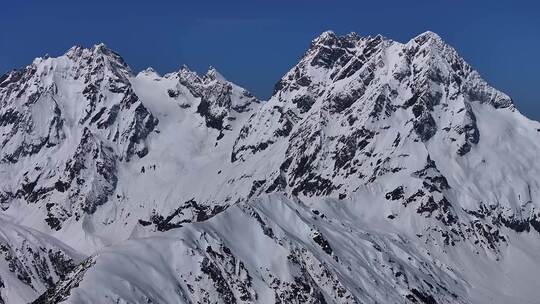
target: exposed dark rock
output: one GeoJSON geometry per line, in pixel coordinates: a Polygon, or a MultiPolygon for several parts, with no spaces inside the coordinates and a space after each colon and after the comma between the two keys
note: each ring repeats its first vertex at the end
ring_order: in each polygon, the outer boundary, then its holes
{"type": "Polygon", "coordinates": [[[396,200],[403,199],[404,197],[404,195],[403,186],[400,186],[389,192],[385,194],[385,198],[388,200],[396,200]]]}
{"type": "Polygon", "coordinates": [[[413,288],[411,291],[414,296],[413,298],[419,299],[420,303],[429,304],[437,304],[436,300],[434,299],[432,295],[427,294],[423,292],[413,288]]]}
{"type": "Polygon", "coordinates": [[[321,233],[317,231],[317,233],[316,231],[312,237],[312,238],[321,248],[324,252],[330,255],[332,255],[333,251],[330,245],[326,239],[325,239],[321,233]]]}

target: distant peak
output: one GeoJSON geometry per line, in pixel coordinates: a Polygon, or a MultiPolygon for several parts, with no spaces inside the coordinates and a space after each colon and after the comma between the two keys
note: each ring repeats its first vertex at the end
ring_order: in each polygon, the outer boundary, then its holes
{"type": "Polygon", "coordinates": [[[424,32],[417,36],[433,37],[431,38],[441,39],[439,35],[436,33],[432,31],[428,30],[424,32]]]}
{"type": "Polygon", "coordinates": [[[152,67],[148,67],[144,70],[143,71],[143,72],[150,73],[155,73],[155,71],[152,67]]]}
{"type": "Polygon", "coordinates": [[[80,50],[78,49],[83,49],[85,48],[81,45],[75,45],[71,47],[68,51],[68,52],[73,51],[80,50]]]}
{"type": "Polygon", "coordinates": [[[195,76],[199,77],[198,73],[191,69],[190,68],[188,65],[184,64],[182,64],[178,72],[178,74],[193,75],[197,75],[195,76]]]}
{"type": "Polygon", "coordinates": [[[72,47],[64,54],[70,58],[76,57],[80,56],[80,55],[84,49],[84,47],[80,45],[76,45],[72,47]]]}
{"type": "Polygon", "coordinates": [[[147,76],[156,77],[160,77],[159,73],[158,73],[151,67],[149,67],[147,68],[139,73],[139,74],[147,76]]]}
{"type": "Polygon", "coordinates": [[[107,46],[106,47],[105,43],[101,42],[99,43],[98,43],[94,45],[94,49],[101,49],[105,48],[106,50],[107,46]]]}
{"type": "Polygon", "coordinates": [[[344,36],[347,38],[352,39],[356,39],[356,40],[360,39],[360,36],[355,32],[351,32],[346,35],[344,36]]]}
{"type": "Polygon", "coordinates": [[[341,36],[336,35],[334,31],[327,30],[321,34],[316,38],[312,41],[311,48],[318,46],[334,46],[336,45],[342,47],[352,47],[362,38],[358,34],[354,32],[341,36]]]}
{"type": "Polygon", "coordinates": [[[313,40],[313,42],[321,42],[331,40],[335,40],[340,39],[338,40],[349,39],[356,39],[354,40],[360,39],[360,36],[355,32],[354,31],[342,36],[337,35],[334,31],[330,30],[329,30],[322,32],[318,37],[313,40]]]}
{"type": "Polygon", "coordinates": [[[337,39],[336,35],[333,31],[329,30],[327,30],[322,33],[311,42],[314,44],[326,44],[337,39]]]}
{"type": "Polygon", "coordinates": [[[336,35],[334,31],[330,30],[327,30],[325,31],[319,35],[318,39],[326,39],[336,37],[336,35]]]}
{"type": "Polygon", "coordinates": [[[98,54],[110,56],[115,57],[120,57],[117,53],[113,51],[109,48],[103,43],[99,43],[92,46],[94,47],[88,48],[84,47],[80,45],[76,45],[72,47],[64,54],[71,58],[75,57],[79,57],[85,55],[85,56],[91,54],[98,54]]]}
{"type": "Polygon", "coordinates": [[[108,68],[112,70],[123,70],[124,75],[131,75],[132,71],[122,57],[117,53],[109,48],[103,43],[99,43],[90,48],[88,48],[78,45],[72,47],[63,55],[72,60],[82,65],[97,64],[104,65],[108,68]],[[99,61],[96,59],[100,59],[99,61]]]}
{"type": "Polygon", "coordinates": [[[198,74],[190,69],[186,64],[182,64],[179,71],[176,73],[167,74],[163,77],[168,78],[171,76],[176,75],[182,81],[180,82],[189,83],[200,82],[201,80],[198,74]]]}
{"type": "Polygon", "coordinates": [[[212,66],[210,66],[206,74],[207,77],[213,80],[223,81],[227,81],[226,80],[221,73],[220,73],[212,66]]]}
{"type": "Polygon", "coordinates": [[[93,46],[92,51],[94,53],[97,53],[107,55],[119,56],[116,52],[112,50],[103,43],[99,43],[93,46]]]}
{"type": "Polygon", "coordinates": [[[422,33],[413,38],[412,41],[423,44],[425,42],[429,40],[436,42],[444,42],[442,38],[436,33],[428,30],[428,31],[422,33]]]}

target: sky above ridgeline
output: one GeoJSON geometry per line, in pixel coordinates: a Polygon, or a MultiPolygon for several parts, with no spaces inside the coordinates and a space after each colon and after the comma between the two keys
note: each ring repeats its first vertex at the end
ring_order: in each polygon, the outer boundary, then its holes
{"type": "Polygon", "coordinates": [[[2,3],[0,10],[0,74],[30,64],[33,58],[45,55],[58,56],[74,45],[91,46],[102,41],[122,56],[135,72],[150,66],[162,74],[175,71],[183,64],[201,73],[213,65],[228,79],[246,88],[262,99],[269,97],[277,80],[296,63],[313,39],[325,30],[332,30],[340,35],[355,31],[362,36],[381,34],[394,40],[404,42],[427,30],[436,32],[451,45],[492,85],[510,95],[521,112],[534,119],[540,119],[540,1],[481,0],[399,1],[343,1],[295,0],[207,1],[115,1],[111,0],[77,1],[56,0],[52,1],[25,0],[2,3]]]}

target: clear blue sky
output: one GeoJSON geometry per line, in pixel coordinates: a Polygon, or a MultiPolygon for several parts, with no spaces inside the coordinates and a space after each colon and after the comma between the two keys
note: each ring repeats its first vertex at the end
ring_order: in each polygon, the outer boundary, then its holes
{"type": "Polygon", "coordinates": [[[63,0],[47,1],[24,0],[4,2],[0,7],[0,73],[29,64],[33,58],[44,54],[59,55],[75,44],[90,46],[101,41],[120,53],[136,72],[150,65],[161,73],[175,71],[183,64],[202,73],[212,64],[228,78],[245,87],[261,98],[267,98],[271,93],[274,84],[300,57],[315,36],[328,28],[341,35],[353,31],[361,35],[382,34],[395,40],[405,42],[419,33],[430,30],[438,33],[450,44],[493,85],[511,95],[522,112],[534,119],[540,120],[540,36],[540,1],[470,0],[353,1],[283,0],[219,1],[115,1],[67,1],[63,0]]]}

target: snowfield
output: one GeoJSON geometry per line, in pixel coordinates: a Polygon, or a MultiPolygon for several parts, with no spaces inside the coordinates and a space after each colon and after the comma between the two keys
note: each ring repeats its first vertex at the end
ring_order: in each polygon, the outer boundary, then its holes
{"type": "Polygon", "coordinates": [[[428,31],[403,44],[384,37],[338,36],[328,30],[314,40],[299,62],[276,84],[273,96],[264,103],[211,68],[202,76],[186,68],[161,76],[150,68],[135,75],[119,55],[102,44],[90,48],[74,47],[59,58],[36,58],[30,66],[0,76],[0,254],[0,303],[503,303],[537,303],[540,285],[536,278],[540,268],[540,124],[521,115],[510,97],[487,84],[459,55],[436,34],[428,31]]]}

